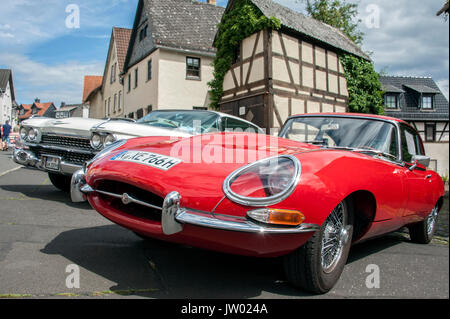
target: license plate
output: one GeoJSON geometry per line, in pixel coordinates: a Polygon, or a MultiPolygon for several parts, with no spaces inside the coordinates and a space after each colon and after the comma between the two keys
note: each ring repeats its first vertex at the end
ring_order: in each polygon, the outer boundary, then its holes
{"type": "Polygon", "coordinates": [[[120,161],[137,163],[146,165],[166,171],[181,163],[182,160],[175,158],[154,153],[149,152],[133,151],[125,151],[111,158],[112,161],[120,161]]]}
{"type": "Polygon", "coordinates": [[[44,166],[46,169],[52,170],[59,171],[60,165],[60,159],[56,157],[47,156],[43,156],[43,160],[44,166]]]}

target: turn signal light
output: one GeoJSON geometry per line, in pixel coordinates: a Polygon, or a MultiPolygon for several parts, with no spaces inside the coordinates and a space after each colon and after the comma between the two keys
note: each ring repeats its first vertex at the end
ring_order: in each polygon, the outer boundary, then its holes
{"type": "Polygon", "coordinates": [[[254,210],[247,212],[248,217],[260,222],[268,224],[284,225],[291,226],[297,226],[301,224],[305,220],[305,216],[301,212],[292,210],[278,209],[273,209],[266,208],[254,210]]]}

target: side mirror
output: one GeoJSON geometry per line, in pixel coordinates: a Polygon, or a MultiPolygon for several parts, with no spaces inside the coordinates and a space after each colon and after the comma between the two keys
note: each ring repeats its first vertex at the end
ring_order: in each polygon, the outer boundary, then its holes
{"type": "Polygon", "coordinates": [[[415,164],[409,168],[410,171],[414,170],[417,166],[419,164],[425,167],[428,167],[430,164],[430,157],[422,155],[414,155],[412,158],[412,162],[415,164]]]}

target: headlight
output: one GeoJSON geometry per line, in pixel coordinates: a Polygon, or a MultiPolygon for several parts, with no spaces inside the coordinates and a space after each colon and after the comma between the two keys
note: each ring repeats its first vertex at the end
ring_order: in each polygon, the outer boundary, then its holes
{"type": "Polygon", "coordinates": [[[28,130],[25,127],[21,127],[19,133],[22,140],[25,140],[28,134],[28,130]]]}
{"type": "Polygon", "coordinates": [[[116,141],[116,139],[114,135],[110,134],[109,134],[105,137],[104,142],[104,146],[106,147],[110,145],[116,141]]]}
{"type": "Polygon", "coordinates": [[[227,177],[223,185],[224,194],[232,201],[247,206],[252,206],[261,207],[275,204],[280,202],[287,198],[294,190],[299,180],[301,173],[301,165],[299,161],[296,157],[289,155],[283,155],[265,159],[252,163],[237,170],[227,177]]]}
{"type": "Polygon", "coordinates": [[[36,141],[38,134],[37,130],[33,128],[31,128],[28,132],[28,140],[31,141],[36,141]]]}
{"type": "Polygon", "coordinates": [[[98,134],[94,133],[91,138],[91,146],[95,149],[100,149],[102,146],[102,137],[98,134]]]}

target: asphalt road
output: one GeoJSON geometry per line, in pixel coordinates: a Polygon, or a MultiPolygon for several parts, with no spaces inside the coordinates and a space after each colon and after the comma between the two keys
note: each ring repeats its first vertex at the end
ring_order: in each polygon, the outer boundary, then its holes
{"type": "Polygon", "coordinates": [[[223,254],[157,241],[143,241],[131,232],[111,223],[91,209],[87,203],[77,204],[71,203],[68,195],[55,189],[44,173],[23,168],[13,170],[17,166],[6,158],[3,152],[0,156],[0,298],[165,298],[275,298],[279,299],[318,298],[449,298],[449,252],[448,243],[436,243],[424,246],[410,243],[404,236],[394,234],[354,246],[343,274],[336,287],[328,294],[321,296],[312,296],[289,286],[285,281],[280,260],[250,258],[223,254]],[[67,288],[66,281],[74,272],[68,265],[78,265],[80,272],[80,288],[67,288]],[[367,288],[366,281],[375,273],[371,265],[375,265],[379,272],[379,287],[367,288]]]}

